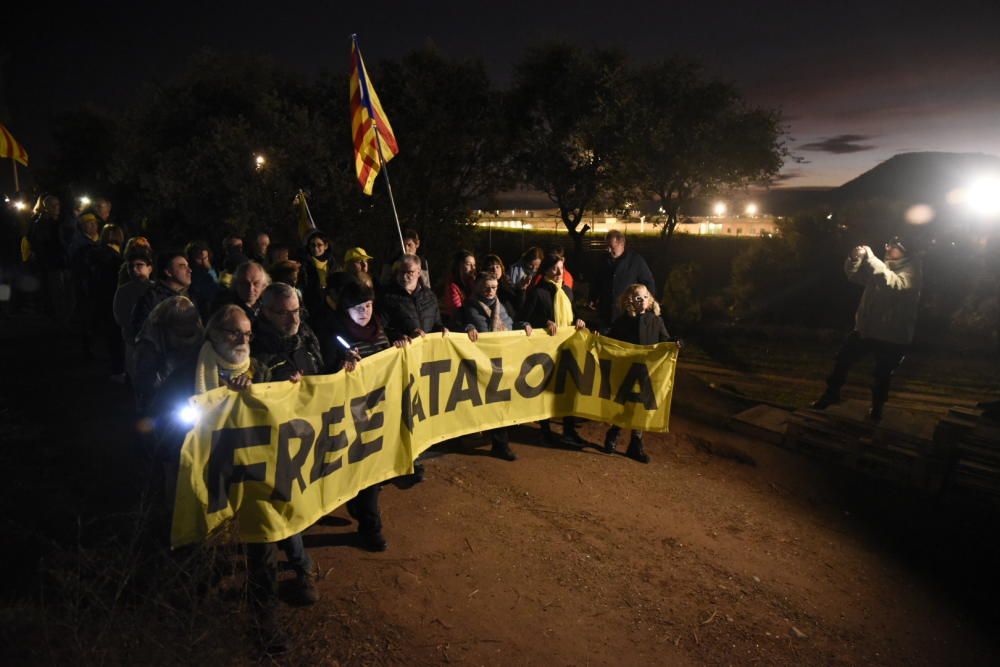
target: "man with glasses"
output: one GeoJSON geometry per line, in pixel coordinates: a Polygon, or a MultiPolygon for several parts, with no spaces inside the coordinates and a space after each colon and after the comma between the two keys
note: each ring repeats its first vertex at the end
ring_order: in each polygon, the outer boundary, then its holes
{"type": "MultiPolygon", "coordinates": [[[[249,339],[251,356],[262,381],[298,381],[302,376],[320,374],[324,366],[319,341],[308,325],[301,321],[302,309],[296,289],[284,283],[273,283],[266,288],[260,298],[260,312],[249,331],[245,325],[222,332],[235,341],[236,337],[249,339]]],[[[286,648],[283,634],[277,628],[274,615],[277,598],[277,548],[284,550],[292,568],[296,571],[296,597],[299,603],[310,604],[318,600],[318,592],[315,586],[312,562],[305,550],[300,533],[276,543],[248,544],[251,590],[264,647],[269,653],[277,653],[286,648]]]]}
{"type": "Polygon", "coordinates": [[[377,306],[380,314],[384,320],[386,333],[392,342],[407,337],[414,337],[445,330],[436,295],[423,283],[420,257],[413,255],[405,255],[393,265],[394,281],[379,298],[377,306]]]}
{"type": "Polygon", "coordinates": [[[655,294],[655,280],[645,260],[637,253],[626,248],[626,240],[624,234],[617,230],[611,230],[606,234],[607,256],[601,264],[593,283],[592,301],[599,313],[603,327],[609,327],[622,313],[619,301],[620,297],[631,284],[643,284],[651,294],[655,294]]]}
{"type": "Polygon", "coordinates": [[[828,378],[826,390],[811,406],[822,410],[841,401],[840,391],[847,378],[850,367],[857,361],[871,353],[875,359],[869,418],[876,423],[881,420],[884,405],[888,398],[891,375],[901,363],[914,335],[922,278],[919,258],[910,253],[900,237],[893,237],[884,246],[884,260],[880,260],[868,246],[856,246],[845,262],[844,269],[848,280],[865,287],[856,314],[855,327],[843,344],[837,356],[834,369],[828,378]]]}

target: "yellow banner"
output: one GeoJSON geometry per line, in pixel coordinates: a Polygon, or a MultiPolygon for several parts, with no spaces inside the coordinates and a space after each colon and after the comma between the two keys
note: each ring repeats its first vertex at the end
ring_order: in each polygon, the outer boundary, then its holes
{"type": "Polygon", "coordinates": [[[431,334],[402,349],[392,348],[361,361],[355,371],[303,378],[300,382],[265,383],[241,392],[222,387],[192,399],[200,418],[183,443],[172,527],[173,546],[200,541],[235,516],[244,542],[273,542],[300,532],[369,486],[413,471],[413,459],[433,444],[469,433],[569,415],[650,431],[667,431],[678,350],[674,342],[642,347],[566,327],[553,336],[537,330],[529,337],[522,331],[482,334],[475,344],[463,333],[431,334]]]}

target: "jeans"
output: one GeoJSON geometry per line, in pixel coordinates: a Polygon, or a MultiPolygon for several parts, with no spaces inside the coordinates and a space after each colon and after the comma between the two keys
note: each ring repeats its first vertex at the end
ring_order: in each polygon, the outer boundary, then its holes
{"type": "Polygon", "coordinates": [[[249,574],[249,586],[251,599],[256,605],[263,606],[276,603],[277,597],[278,549],[284,551],[289,564],[301,577],[312,570],[313,564],[304,547],[302,532],[285,539],[269,543],[247,543],[247,551],[249,574]]]}

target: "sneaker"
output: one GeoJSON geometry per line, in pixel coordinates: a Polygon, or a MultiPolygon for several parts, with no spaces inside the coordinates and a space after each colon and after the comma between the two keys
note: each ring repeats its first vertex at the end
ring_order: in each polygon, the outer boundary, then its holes
{"type": "Polygon", "coordinates": [[[315,581],[315,576],[311,573],[301,573],[297,577],[292,588],[292,597],[294,602],[299,605],[306,606],[314,604],[318,601],[320,596],[315,581]]]}
{"type": "Polygon", "coordinates": [[[387,550],[387,542],[380,530],[373,532],[360,533],[363,545],[368,551],[375,552],[383,552],[387,550]]]}
{"type": "Polygon", "coordinates": [[[512,450],[508,444],[504,444],[502,445],[494,445],[491,450],[491,454],[496,457],[508,461],[514,461],[517,459],[517,455],[512,450]]]}
{"type": "Polygon", "coordinates": [[[824,393],[817,399],[810,404],[813,409],[822,410],[832,405],[838,404],[842,401],[838,394],[824,393]]]}

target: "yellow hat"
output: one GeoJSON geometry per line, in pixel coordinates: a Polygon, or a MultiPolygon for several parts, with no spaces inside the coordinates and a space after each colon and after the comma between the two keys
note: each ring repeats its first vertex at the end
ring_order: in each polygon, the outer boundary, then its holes
{"type": "Polygon", "coordinates": [[[344,262],[345,264],[356,261],[362,260],[367,261],[373,259],[373,257],[367,254],[363,248],[359,247],[355,247],[346,251],[344,258],[344,262]]]}

